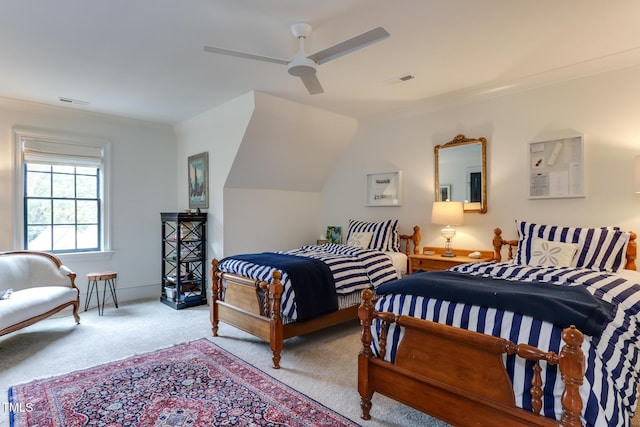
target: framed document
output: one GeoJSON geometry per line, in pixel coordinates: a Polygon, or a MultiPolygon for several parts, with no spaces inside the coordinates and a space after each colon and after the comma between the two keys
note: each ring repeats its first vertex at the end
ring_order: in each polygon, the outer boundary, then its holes
{"type": "Polygon", "coordinates": [[[534,141],[529,143],[529,199],[552,198],[562,198],[585,197],[584,180],[584,157],[583,136],[579,135],[559,139],[534,141]]]}
{"type": "Polygon", "coordinates": [[[368,174],[366,177],[366,206],[401,206],[401,181],[402,175],[400,170],[395,172],[368,174]]]}

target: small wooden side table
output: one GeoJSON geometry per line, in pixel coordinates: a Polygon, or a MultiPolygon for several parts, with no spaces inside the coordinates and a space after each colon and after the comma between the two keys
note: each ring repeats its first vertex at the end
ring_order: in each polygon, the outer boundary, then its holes
{"type": "Polygon", "coordinates": [[[102,316],[104,312],[104,306],[106,302],[106,289],[109,288],[115,307],[118,308],[118,303],[116,293],[116,285],[117,273],[112,271],[105,271],[101,272],[91,272],[87,274],[88,288],[84,311],[87,311],[92,295],[95,290],[99,316],[102,316]],[[104,281],[102,304],[100,300],[98,285],[98,281],[104,281]]]}
{"type": "Polygon", "coordinates": [[[467,255],[477,251],[462,249],[454,249],[455,257],[442,257],[443,248],[425,247],[425,250],[435,252],[432,254],[413,254],[409,255],[409,274],[419,270],[428,271],[445,270],[460,264],[475,262],[485,262],[493,260],[493,251],[479,250],[480,254],[480,258],[471,258],[467,255]]]}

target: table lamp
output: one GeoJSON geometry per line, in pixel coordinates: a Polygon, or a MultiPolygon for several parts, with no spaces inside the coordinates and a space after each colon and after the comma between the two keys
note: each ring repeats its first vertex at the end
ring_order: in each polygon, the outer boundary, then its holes
{"type": "Polygon", "coordinates": [[[432,223],[434,224],[447,225],[441,229],[441,236],[446,239],[445,248],[445,252],[441,255],[444,257],[453,257],[457,256],[451,251],[451,239],[455,236],[456,232],[450,225],[459,225],[463,224],[464,214],[462,202],[442,201],[437,201],[433,203],[432,212],[432,223]]]}

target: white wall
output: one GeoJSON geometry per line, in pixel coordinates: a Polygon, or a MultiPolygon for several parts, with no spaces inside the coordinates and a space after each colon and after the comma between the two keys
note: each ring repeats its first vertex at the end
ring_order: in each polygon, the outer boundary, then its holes
{"type": "MultiPolygon", "coordinates": [[[[176,132],[178,139],[178,174],[179,188],[186,188],[186,157],[204,151],[209,151],[210,172],[209,245],[208,258],[219,258],[233,254],[299,247],[304,244],[315,243],[324,228],[319,227],[320,192],[336,161],[350,143],[357,129],[357,120],[257,92],[252,92],[177,125],[176,132]]],[[[183,195],[179,190],[179,204],[187,207],[186,190],[183,195]]]]}
{"type": "Polygon", "coordinates": [[[224,209],[224,185],[254,110],[254,99],[252,94],[248,93],[219,107],[210,110],[175,126],[178,144],[178,153],[175,166],[178,172],[178,188],[183,190],[178,191],[178,203],[181,210],[188,208],[187,158],[191,155],[207,151],[209,155],[209,205],[207,222],[208,226],[208,242],[207,258],[221,258],[224,253],[224,230],[225,226],[224,209]]]}
{"type": "Polygon", "coordinates": [[[111,145],[111,202],[110,206],[112,225],[111,241],[113,252],[112,256],[73,255],[61,256],[63,262],[78,274],[76,282],[84,295],[87,287],[86,274],[91,271],[112,270],[118,272],[118,297],[122,300],[160,296],[160,253],[160,212],[176,210],[176,170],[175,165],[176,145],[175,134],[170,126],[89,113],[67,108],[49,106],[0,98],[0,219],[0,250],[19,249],[13,246],[13,227],[17,224],[13,215],[13,205],[22,201],[19,197],[13,198],[12,191],[14,187],[13,152],[13,138],[12,131],[14,127],[64,134],[80,135],[109,141],[111,145]]]}
{"type": "Polygon", "coordinates": [[[224,246],[226,255],[242,253],[292,249],[307,244],[315,244],[321,231],[317,226],[320,221],[320,194],[316,192],[304,192],[273,190],[226,188],[225,193],[225,242],[224,246]]]}
{"type": "Polygon", "coordinates": [[[515,238],[514,219],[523,219],[551,223],[587,226],[618,225],[626,229],[640,230],[640,196],[632,192],[633,157],[640,154],[640,97],[640,66],[469,103],[431,111],[414,111],[399,115],[373,119],[362,122],[352,144],[337,164],[322,193],[322,224],[346,224],[349,218],[370,219],[399,218],[403,232],[410,233],[413,225],[422,227],[423,244],[441,246],[443,241],[439,234],[439,226],[430,225],[431,204],[434,199],[434,146],[449,141],[460,132],[471,138],[485,136],[488,140],[488,214],[466,214],[464,226],[457,227],[458,233],[453,243],[455,248],[490,249],[493,229],[498,226],[504,229],[504,237],[515,238]],[[585,177],[587,198],[528,200],[528,142],[538,138],[553,138],[566,132],[577,132],[585,134],[585,177]],[[404,185],[404,202],[400,208],[364,207],[364,174],[403,169],[404,185]]]}

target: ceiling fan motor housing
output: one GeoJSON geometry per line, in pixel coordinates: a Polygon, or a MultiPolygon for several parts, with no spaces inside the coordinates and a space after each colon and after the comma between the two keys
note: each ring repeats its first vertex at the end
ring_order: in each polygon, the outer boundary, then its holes
{"type": "Polygon", "coordinates": [[[288,63],[288,73],[291,75],[300,77],[305,76],[312,75],[316,73],[316,63],[311,59],[302,55],[297,55],[288,63]]]}

